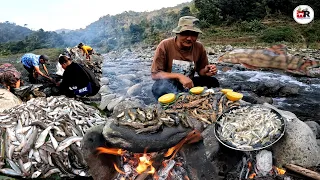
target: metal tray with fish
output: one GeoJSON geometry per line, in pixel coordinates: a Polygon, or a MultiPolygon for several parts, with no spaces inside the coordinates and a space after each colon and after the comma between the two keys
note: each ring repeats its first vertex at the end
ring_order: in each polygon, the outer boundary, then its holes
{"type": "Polygon", "coordinates": [[[214,130],[216,138],[224,145],[232,149],[243,151],[251,151],[263,149],[271,146],[279,140],[283,136],[285,131],[286,125],[285,119],[276,111],[270,108],[266,107],[262,105],[247,105],[245,106],[241,106],[234,108],[228,110],[218,117],[214,130]]]}

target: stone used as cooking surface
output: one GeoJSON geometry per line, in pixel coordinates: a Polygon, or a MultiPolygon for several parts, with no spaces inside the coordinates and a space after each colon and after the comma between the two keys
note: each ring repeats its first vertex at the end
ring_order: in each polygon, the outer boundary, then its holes
{"type": "Polygon", "coordinates": [[[3,110],[9,109],[13,107],[21,104],[22,102],[19,98],[9,91],[5,89],[0,89],[0,112],[5,111],[3,110]]]}
{"type": "Polygon", "coordinates": [[[314,133],[317,139],[320,139],[320,125],[314,121],[306,121],[305,123],[309,126],[314,133]]]}
{"type": "Polygon", "coordinates": [[[163,130],[156,133],[146,133],[136,134],[135,130],[129,127],[125,126],[118,126],[114,124],[115,119],[113,121],[110,117],[103,129],[103,135],[108,143],[113,147],[121,148],[133,152],[139,153],[144,152],[145,148],[147,148],[148,152],[154,152],[170,148],[179,143],[179,141],[183,139],[192,129],[186,129],[181,126],[171,127],[164,126],[163,130]]]}
{"type": "Polygon", "coordinates": [[[98,125],[88,129],[87,133],[84,136],[82,142],[82,150],[83,156],[89,167],[89,172],[93,179],[97,180],[101,180],[112,179],[116,176],[117,172],[116,171],[113,167],[113,162],[116,163],[120,159],[116,156],[107,154],[103,154],[97,155],[96,148],[101,147],[106,147],[106,142],[104,137],[102,134],[103,129],[104,125],[98,125]]]}
{"type": "Polygon", "coordinates": [[[296,118],[287,123],[286,131],[283,137],[274,145],[272,147],[275,159],[275,165],[280,167],[286,164],[296,164],[305,167],[310,167],[319,165],[320,161],[320,148],[317,143],[316,138],[309,126],[305,123],[296,118]]]}
{"type": "Polygon", "coordinates": [[[212,124],[208,126],[201,134],[203,138],[204,147],[205,149],[206,155],[209,160],[213,160],[220,149],[220,145],[218,140],[217,139],[214,134],[214,128],[215,128],[214,124],[212,124]]]}

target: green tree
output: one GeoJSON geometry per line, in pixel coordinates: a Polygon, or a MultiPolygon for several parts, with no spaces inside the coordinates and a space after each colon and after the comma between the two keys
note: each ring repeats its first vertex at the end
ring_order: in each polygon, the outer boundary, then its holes
{"type": "Polygon", "coordinates": [[[219,5],[219,1],[217,0],[195,0],[194,3],[195,3],[195,7],[197,8],[199,12],[198,12],[197,16],[201,22],[201,25],[204,27],[209,27],[211,23],[212,24],[219,24],[220,22],[220,11],[218,5],[219,5]]]}
{"type": "Polygon", "coordinates": [[[191,16],[192,14],[190,10],[190,7],[188,6],[183,7],[179,12],[179,15],[180,17],[185,16],[191,16]]]}

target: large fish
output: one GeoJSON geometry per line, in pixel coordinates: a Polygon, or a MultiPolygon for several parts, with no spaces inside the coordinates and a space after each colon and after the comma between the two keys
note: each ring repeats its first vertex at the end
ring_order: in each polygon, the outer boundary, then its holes
{"type": "Polygon", "coordinates": [[[302,57],[286,54],[286,45],[275,45],[270,48],[264,49],[236,49],[232,51],[228,52],[221,56],[218,60],[220,62],[236,64],[241,64],[247,68],[250,69],[267,68],[280,69],[290,73],[306,76],[313,77],[320,77],[320,61],[316,60],[306,59],[302,57]]]}

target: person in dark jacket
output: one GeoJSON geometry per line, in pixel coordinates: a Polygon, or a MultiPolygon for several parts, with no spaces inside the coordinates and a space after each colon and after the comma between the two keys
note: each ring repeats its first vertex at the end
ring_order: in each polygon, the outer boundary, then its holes
{"type": "Polygon", "coordinates": [[[59,57],[59,62],[62,67],[64,70],[62,82],[57,84],[60,88],[61,93],[67,96],[67,97],[71,97],[82,96],[80,97],[89,96],[93,96],[97,94],[100,89],[100,86],[97,80],[89,69],[75,62],[73,62],[71,58],[67,56],[63,55],[59,57]]]}

